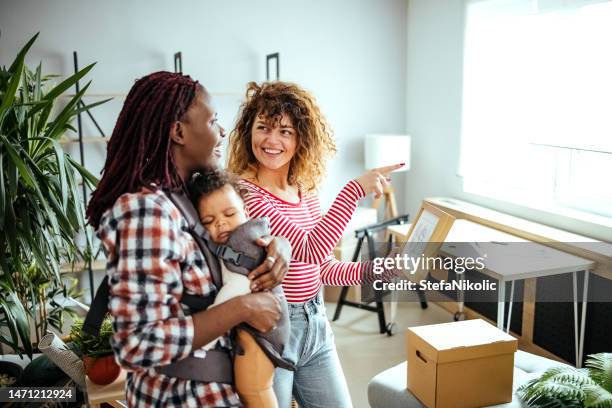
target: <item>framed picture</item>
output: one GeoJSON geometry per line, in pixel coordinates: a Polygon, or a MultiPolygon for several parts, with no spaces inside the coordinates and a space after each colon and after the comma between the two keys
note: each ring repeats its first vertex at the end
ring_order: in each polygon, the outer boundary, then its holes
{"type": "MultiPolygon", "coordinates": [[[[406,241],[400,253],[402,257],[406,255],[410,258],[415,259],[421,257],[425,258],[435,256],[443,243],[456,218],[427,202],[423,202],[408,232],[406,241]]],[[[408,271],[407,275],[411,280],[424,278],[423,273],[423,268],[419,267],[413,271],[408,271]]]]}
{"type": "Polygon", "coordinates": [[[182,63],[182,52],[178,52],[174,54],[174,72],[177,73],[181,73],[183,72],[182,63]]]}
{"type": "Polygon", "coordinates": [[[266,55],[266,81],[275,80],[279,80],[280,76],[279,59],[280,59],[279,52],[271,54],[266,55]],[[272,65],[272,70],[271,68],[272,65]]]}

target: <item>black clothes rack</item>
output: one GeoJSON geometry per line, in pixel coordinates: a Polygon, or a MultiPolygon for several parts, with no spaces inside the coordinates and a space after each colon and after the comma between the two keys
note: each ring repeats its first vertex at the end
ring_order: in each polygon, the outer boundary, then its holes
{"type": "MultiPolygon", "coordinates": [[[[86,168],[84,149],[82,121],[82,113],[80,110],[77,114],[77,120],[78,140],[80,160],[81,165],[86,168]]],[[[88,272],[90,291],[92,299],[95,295],[93,280],[93,276],[92,261],[90,256],[86,263],[86,268],[88,272]]],[[[107,137],[91,112],[89,110],[85,110],[85,112],[91,120],[102,138],[107,137]]],[[[85,209],[87,206],[87,190],[86,183],[82,180],[82,191],[84,207],[85,209]]],[[[73,51],[74,72],[75,74],[79,71],[78,56],[77,52],[73,51]]],[[[80,90],[80,85],[79,81],[76,81],[75,88],[76,93],[78,94],[80,90]]],[[[81,108],[87,107],[81,99],[77,105],[81,108]]]]}
{"type": "MultiPolygon", "coordinates": [[[[395,325],[395,322],[386,322],[383,303],[379,298],[374,301],[375,307],[369,304],[373,302],[354,302],[346,299],[350,287],[344,286],[341,291],[332,321],[335,321],[339,319],[343,306],[353,307],[377,313],[378,315],[380,333],[386,333],[390,336],[394,334],[393,330],[395,325]]],[[[365,240],[367,240],[369,257],[374,257],[376,253],[375,239],[374,235],[389,226],[405,224],[409,222],[409,215],[406,214],[398,217],[359,229],[355,230],[355,236],[358,240],[352,259],[353,262],[358,262],[361,249],[365,240]]],[[[422,309],[426,309],[428,305],[423,291],[417,291],[422,309]]],[[[389,238],[387,250],[391,248],[392,238],[389,238]]]]}

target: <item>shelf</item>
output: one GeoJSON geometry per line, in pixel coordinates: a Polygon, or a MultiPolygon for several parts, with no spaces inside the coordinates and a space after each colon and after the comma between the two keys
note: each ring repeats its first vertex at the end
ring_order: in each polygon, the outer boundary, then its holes
{"type": "MultiPolygon", "coordinates": [[[[108,136],[84,136],[83,139],[83,143],[106,143],[109,141],[110,137],[108,136]]],[[[79,139],[77,138],[70,138],[64,137],[60,139],[59,143],[64,145],[69,144],[75,144],[79,143],[79,139]]]]}
{"type": "MultiPolygon", "coordinates": [[[[114,97],[120,98],[125,97],[128,95],[124,93],[87,93],[82,97],[85,98],[89,97],[96,98],[116,98],[114,97]]],[[[75,96],[77,94],[71,93],[66,93],[61,95],[61,97],[66,98],[71,98],[75,96]]]]}
{"type": "MultiPolygon", "coordinates": [[[[60,272],[63,273],[81,272],[86,270],[86,264],[82,262],[78,262],[74,264],[65,264],[60,267],[60,272]]],[[[105,270],[106,266],[106,260],[96,260],[92,262],[92,271],[98,271],[105,270]]]]}
{"type": "MultiPolygon", "coordinates": [[[[128,95],[125,93],[86,93],[82,98],[124,98],[128,95]]],[[[246,92],[214,92],[208,91],[211,96],[219,97],[226,96],[243,97],[246,92]]],[[[73,93],[66,93],[61,95],[61,97],[66,98],[71,98],[76,95],[73,93]]]]}

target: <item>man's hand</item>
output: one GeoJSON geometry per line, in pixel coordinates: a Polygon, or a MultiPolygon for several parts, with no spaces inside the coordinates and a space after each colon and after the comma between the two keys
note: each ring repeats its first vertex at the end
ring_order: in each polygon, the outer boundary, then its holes
{"type": "Polygon", "coordinates": [[[281,316],[281,308],[279,299],[271,293],[252,293],[239,297],[247,313],[247,315],[244,321],[262,333],[266,333],[275,328],[277,323],[281,316]]]}
{"type": "Polygon", "coordinates": [[[259,238],[256,242],[258,246],[266,247],[267,251],[267,257],[264,262],[250,273],[248,277],[251,281],[251,290],[254,292],[272,289],[281,283],[285,276],[288,270],[289,264],[291,260],[291,247],[287,239],[280,237],[264,236],[266,237],[259,238]]]}

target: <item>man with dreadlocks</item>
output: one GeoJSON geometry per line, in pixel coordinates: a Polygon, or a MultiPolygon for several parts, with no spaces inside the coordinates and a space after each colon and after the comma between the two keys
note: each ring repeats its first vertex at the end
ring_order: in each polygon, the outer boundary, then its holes
{"type": "Polygon", "coordinates": [[[183,295],[211,296],[216,291],[206,259],[189,233],[186,219],[168,196],[167,192],[184,190],[187,177],[196,167],[217,167],[220,156],[219,145],[226,132],[219,124],[208,93],[199,83],[184,75],[165,72],[157,72],[139,79],[129,92],[109,142],[102,178],[88,206],[87,216],[91,225],[96,229],[106,251],[110,295],[108,304],[114,331],[111,343],[118,361],[128,372],[126,389],[128,405],[134,407],[181,406],[227,407],[241,405],[233,384],[219,381],[204,381],[169,375],[163,369],[198,354],[203,346],[220,336],[219,347],[225,350],[232,348],[227,333],[233,327],[244,322],[263,332],[273,328],[280,316],[280,306],[275,296],[265,291],[279,284],[286,273],[291,254],[285,239],[265,237],[258,242],[267,248],[267,260],[251,273],[253,293],[232,299],[212,309],[186,314],[179,303],[183,295]]]}

